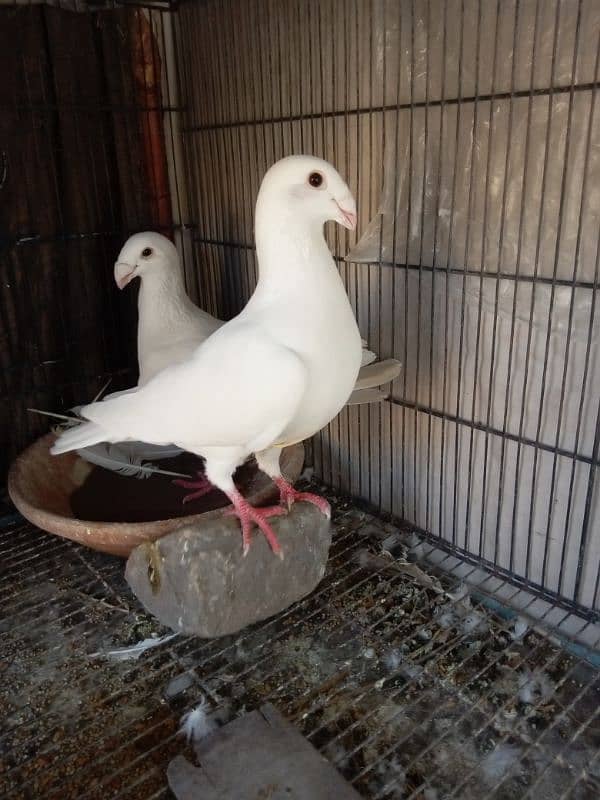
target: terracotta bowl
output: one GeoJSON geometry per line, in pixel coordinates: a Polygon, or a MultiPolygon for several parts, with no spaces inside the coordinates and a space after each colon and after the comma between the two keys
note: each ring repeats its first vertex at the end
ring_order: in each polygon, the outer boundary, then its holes
{"type": "MultiPolygon", "coordinates": [[[[78,542],[96,550],[125,557],[139,544],[157,539],[185,525],[215,518],[228,503],[225,495],[212,493],[208,502],[196,502],[189,515],[141,522],[91,521],[76,517],[72,507],[73,496],[79,491],[92,472],[107,473],[94,467],[72,452],[59,456],[50,456],[49,449],[56,437],[51,433],[39,439],[22,453],[11,466],[8,481],[8,489],[11,500],[23,516],[33,524],[46,531],[78,542]],[[209,508],[195,513],[204,506],[209,508]]],[[[275,487],[268,477],[253,465],[244,466],[243,484],[239,487],[252,504],[259,505],[274,501],[277,495],[275,487]]],[[[283,450],[281,461],[283,475],[293,483],[299,476],[303,465],[304,449],[301,443],[283,450]]],[[[133,492],[138,491],[136,484],[148,484],[157,478],[141,481],[110,473],[110,480],[126,481],[133,492]]],[[[178,488],[177,508],[185,490],[178,488]]],[[[105,501],[106,507],[110,509],[112,495],[108,494],[105,501]]]]}

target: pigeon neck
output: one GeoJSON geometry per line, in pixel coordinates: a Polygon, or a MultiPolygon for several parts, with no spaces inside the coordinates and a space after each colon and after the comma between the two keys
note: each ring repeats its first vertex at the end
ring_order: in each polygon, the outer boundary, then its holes
{"type": "Polygon", "coordinates": [[[336,269],[324,236],[322,222],[297,216],[285,209],[277,209],[272,206],[257,206],[255,233],[260,282],[282,280],[288,284],[295,275],[306,277],[306,272],[313,266],[322,273],[324,259],[331,263],[332,269],[336,269]]]}
{"type": "Polygon", "coordinates": [[[140,301],[143,297],[150,296],[154,297],[158,294],[164,294],[172,299],[184,296],[187,296],[185,290],[182,276],[180,270],[169,269],[169,270],[150,272],[142,277],[140,291],[140,301]]]}

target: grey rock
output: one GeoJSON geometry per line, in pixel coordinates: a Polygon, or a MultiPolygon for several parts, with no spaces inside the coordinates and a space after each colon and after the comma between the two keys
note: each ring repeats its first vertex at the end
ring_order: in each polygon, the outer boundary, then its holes
{"type": "Polygon", "coordinates": [[[306,503],[296,503],[288,515],[270,519],[285,555],[283,560],[274,555],[262,533],[255,529],[249,553],[243,557],[241,531],[237,518],[224,517],[185,527],[152,543],[145,543],[133,550],[127,562],[125,575],[130,587],[143,604],[159,621],[177,631],[209,638],[235,633],[250,624],[277,614],[312,591],[324,576],[331,538],[330,523],[316,507],[306,503]]]}

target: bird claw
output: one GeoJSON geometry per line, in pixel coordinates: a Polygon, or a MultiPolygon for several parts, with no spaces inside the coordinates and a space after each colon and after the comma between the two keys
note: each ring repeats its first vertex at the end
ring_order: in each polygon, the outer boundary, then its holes
{"type": "Polygon", "coordinates": [[[280,490],[280,501],[281,505],[285,505],[290,511],[295,502],[305,501],[314,505],[325,515],[328,520],[331,519],[331,509],[330,505],[326,499],[310,492],[300,492],[294,489],[294,487],[282,478],[278,478],[275,482],[280,490]]]}
{"type": "Polygon", "coordinates": [[[240,521],[242,530],[243,556],[246,557],[250,547],[252,523],[256,524],[265,536],[274,554],[283,560],[283,552],[275,534],[267,520],[273,516],[280,516],[286,513],[284,508],[280,506],[273,506],[262,508],[255,508],[236,491],[230,497],[234,505],[224,510],[223,516],[236,516],[240,521]]]}
{"type": "Polygon", "coordinates": [[[198,478],[196,481],[192,480],[177,479],[173,480],[173,483],[187,489],[194,489],[196,490],[184,496],[182,501],[184,504],[204,496],[209,493],[215,488],[202,472],[200,470],[197,474],[198,478]]]}

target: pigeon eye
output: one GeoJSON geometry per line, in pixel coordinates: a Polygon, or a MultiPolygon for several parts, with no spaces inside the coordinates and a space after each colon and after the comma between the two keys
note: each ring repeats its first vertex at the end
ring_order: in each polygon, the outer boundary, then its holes
{"type": "Polygon", "coordinates": [[[153,252],[152,248],[148,247],[147,247],[143,249],[142,253],[142,257],[146,258],[150,257],[153,253],[153,252]]]}
{"type": "Polygon", "coordinates": [[[323,183],[324,179],[323,175],[319,172],[314,171],[308,176],[308,181],[311,186],[315,188],[319,188],[323,183]]]}

